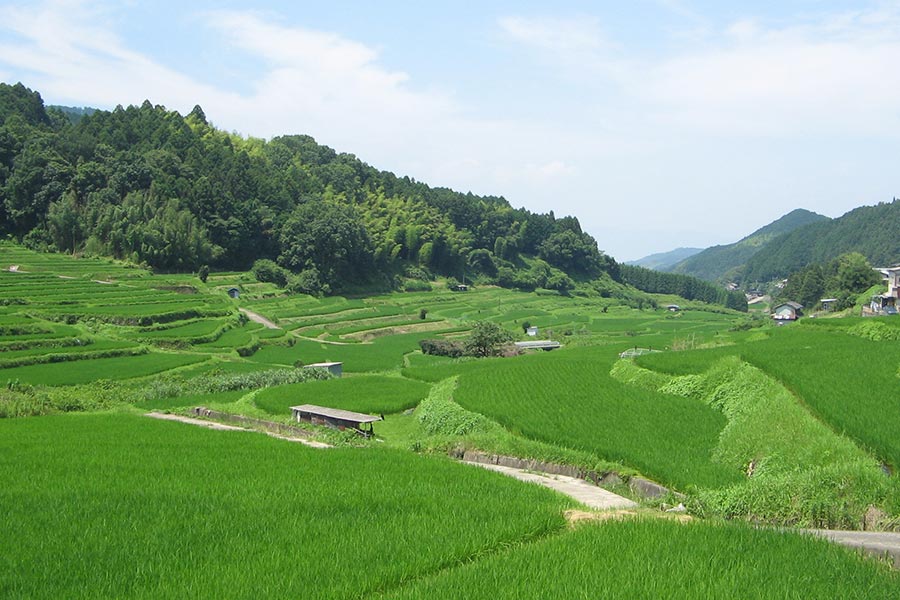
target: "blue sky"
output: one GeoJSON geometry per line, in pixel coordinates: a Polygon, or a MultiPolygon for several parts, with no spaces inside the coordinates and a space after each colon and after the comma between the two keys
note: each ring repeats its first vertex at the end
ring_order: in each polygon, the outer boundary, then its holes
{"type": "Polygon", "coordinates": [[[303,132],[340,151],[351,152],[372,165],[439,186],[506,197],[514,206],[577,216],[603,249],[621,261],[678,247],[729,243],[799,206],[835,217],[857,206],[891,200],[900,191],[896,176],[900,142],[900,1],[847,2],[805,0],[732,3],[683,0],[635,0],[631,2],[191,2],[89,2],[0,2],[0,81],[25,83],[51,103],[107,108],[150,100],[186,114],[197,103],[219,128],[259,137],[303,132]]]}

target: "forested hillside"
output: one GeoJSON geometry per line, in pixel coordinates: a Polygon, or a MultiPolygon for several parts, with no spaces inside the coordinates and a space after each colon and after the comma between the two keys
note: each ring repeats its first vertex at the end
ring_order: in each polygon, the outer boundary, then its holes
{"type": "Polygon", "coordinates": [[[199,105],[186,116],[149,103],[110,111],[80,111],[76,121],[57,109],[45,109],[40,95],[20,85],[0,84],[0,229],[33,247],[116,257],[146,263],[158,269],[188,271],[207,264],[220,268],[248,268],[256,259],[271,259],[310,282],[338,290],[353,286],[393,287],[404,272],[478,278],[511,286],[568,288],[574,278],[591,278],[606,272],[617,279],[616,262],[599,251],[595,239],[583,232],[577,219],[514,209],[504,198],[465,194],[428,185],[373,168],[352,155],[337,152],[304,135],[281,136],[268,141],[229,134],[211,127],[199,105]]]}
{"type": "Polygon", "coordinates": [[[857,208],[836,219],[807,225],[773,241],[748,261],[744,273],[745,281],[768,280],[785,277],[813,263],[825,263],[849,252],[859,252],[875,266],[890,266],[900,262],[900,200],[895,199],[891,202],[857,208]]]}
{"type": "Polygon", "coordinates": [[[678,274],[661,272],[638,266],[630,265],[622,265],[620,269],[623,282],[650,293],[672,294],[680,296],[689,300],[697,300],[709,303],[720,304],[729,308],[746,312],[748,308],[746,297],[743,292],[735,291],[729,291],[721,287],[694,277],[678,274]]]}
{"type": "Polygon", "coordinates": [[[671,269],[672,272],[690,275],[709,281],[719,281],[738,277],[740,268],[753,256],[773,240],[797,228],[815,222],[824,221],[829,218],[804,209],[797,209],[732,244],[711,247],[680,262],[671,269]]]}

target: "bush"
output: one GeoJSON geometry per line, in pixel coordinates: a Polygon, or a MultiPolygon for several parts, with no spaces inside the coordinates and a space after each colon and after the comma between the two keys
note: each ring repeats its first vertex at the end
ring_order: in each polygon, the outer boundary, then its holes
{"type": "Polygon", "coordinates": [[[453,358],[458,358],[465,355],[465,348],[462,342],[443,339],[424,339],[419,342],[421,350],[425,354],[440,356],[445,356],[453,358]]]}
{"type": "Polygon", "coordinates": [[[403,283],[403,290],[407,292],[417,292],[432,291],[432,287],[429,282],[417,279],[406,279],[403,283]]]}
{"type": "Polygon", "coordinates": [[[306,294],[319,297],[330,293],[331,289],[329,285],[323,281],[318,270],[314,267],[305,269],[295,276],[291,275],[288,282],[287,289],[292,292],[306,294]]]}
{"type": "Polygon", "coordinates": [[[431,275],[425,267],[409,265],[404,270],[404,274],[406,278],[418,280],[425,282],[431,281],[432,277],[431,275]]]}
{"type": "Polygon", "coordinates": [[[266,283],[273,283],[278,286],[284,288],[287,284],[289,275],[288,271],[271,260],[267,259],[258,259],[252,266],[251,271],[258,281],[266,283]]]}

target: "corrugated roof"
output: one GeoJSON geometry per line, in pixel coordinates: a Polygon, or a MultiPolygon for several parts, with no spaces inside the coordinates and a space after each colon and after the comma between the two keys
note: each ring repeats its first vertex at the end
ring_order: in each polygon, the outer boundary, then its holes
{"type": "Polygon", "coordinates": [[[539,348],[537,349],[546,348],[556,348],[561,347],[560,343],[556,341],[544,340],[536,340],[534,341],[519,341],[514,343],[516,347],[521,348],[539,348]]]}
{"type": "Polygon", "coordinates": [[[321,363],[316,363],[305,365],[305,367],[321,367],[323,368],[343,364],[340,362],[319,362],[321,363]]]}
{"type": "Polygon", "coordinates": [[[361,423],[370,423],[382,420],[381,416],[377,416],[315,405],[305,404],[303,405],[291,407],[291,411],[297,411],[325,417],[361,423]]]}

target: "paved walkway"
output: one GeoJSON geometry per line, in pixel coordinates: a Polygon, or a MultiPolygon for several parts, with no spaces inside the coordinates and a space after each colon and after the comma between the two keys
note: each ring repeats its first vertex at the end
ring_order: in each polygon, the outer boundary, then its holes
{"type": "MultiPolygon", "coordinates": [[[[151,412],[144,415],[153,418],[174,421],[192,425],[204,427],[215,430],[232,431],[257,432],[257,430],[249,429],[196,418],[173,414],[151,412]]],[[[272,437],[287,441],[301,443],[307,446],[315,448],[332,448],[330,444],[302,438],[292,437],[285,436],[270,432],[262,432],[272,437]]]]}
{"type": "Polygon", "coordinates": [[[498,465],[464,461],[468,464],[499,472],[523,481],[535,483],[562,493],[593,509],[611,509],[632,508],[638,506],[635,502],[580,479],[561,475],[540,474],[510,467],[498,465]]]}
{"type": "Polygon", "coordinates": [[[809,533],[829,539],[842,545],[863,550],[881,556],[888,555],[893,559],[894,567],[900,570],[900,533],[857,531],[823,530],[803,530],[809,533]]]}

